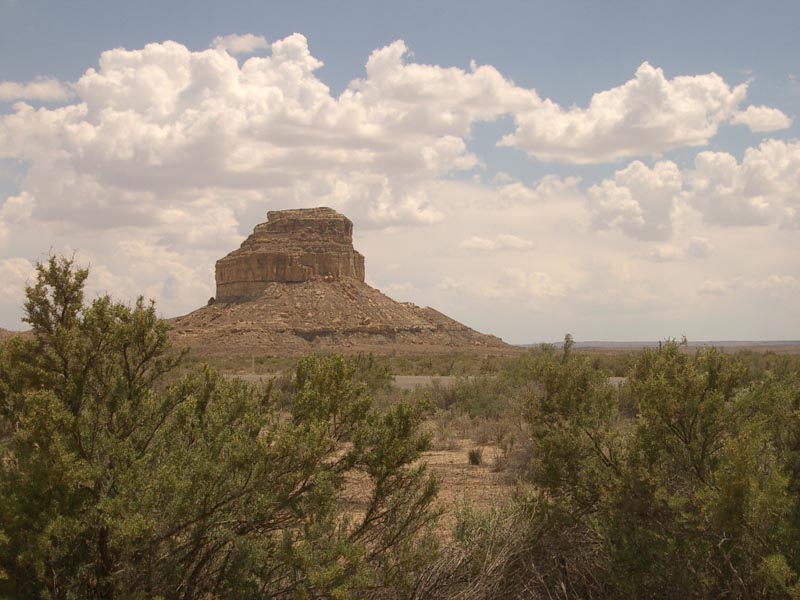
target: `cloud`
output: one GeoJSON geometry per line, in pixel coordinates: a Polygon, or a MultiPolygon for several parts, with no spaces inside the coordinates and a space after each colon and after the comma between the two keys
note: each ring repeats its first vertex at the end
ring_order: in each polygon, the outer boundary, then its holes
{"type": "Polygon", "coordinates": [[[572,107],[566,110],[551,100],[534,100],[528,108],[514,113],[516,131],[502,139],[501,145],[519,148],[538,160],[579,164],[611,162],[634,156],[657,156],[675,148],[705,145],[717,132],[719,125],[728,121],[735,115],[747,92],[746,84],[730,88],[721,77],[714,73],[667,79],[662,70],[645,62],[636,71],[635,78],[618,87],[594,94],[587,108],[572,107]]]}
{"type": "Polygon", "coordinates": [[[511,249],[516,250],[530,248],[533,246],[533,242],[526,240],[514,235],[508,234],[499,234],[493,239],[489,239],[478,236],[473,236],[461,242],[460,247],[470,249],[489,251],[494,251],[511,249]]]}
{"type": "Polygon", "coordinates": [[[741,278],[736,278],[728,280],[716,279],[708,279],[704,281],[698,291],[699,295],[714,296],[724,296],[728,295],[734,291],[741,285],[741,278]]]}
{"type": "Polygon", "coordinates": [[[472,237],[460,243],[460,247],[464,248],[482,250],[492,250],[496,249],[497,245],[495,241],[477,236],[472,236],[472,237]]]}
{"type": "Polygon", "coordinates": [[[524,109],[539,101],[535,91],[522,88],[507,80],[492,65],[472,66],[471,71],[405,62],[409,50],[401,40],[373,52],[366,63],[367,78],[355,81],[342,97],[342,101],[349,105],[356,104],[370,108],[371,117],[380,119],[395,132],[429,132],[441,135],[467,136],[474,121],[491,121],[508,113],[524,109]]]}
{"type": "Polygon", "coordinates": [[[139,50],[114,49],[103,53],[97,68],[89,69],[75,84],[78,102],[55,110],[38,110],[21,103],[12,114],[0,117],[0,156],[28,161],[31,167],[24,184],[40,198],[59,199],[50,206],[42,206],[41,216],[87,227],[87,217],[106,228],[136,222],[144,224],[169,221],[159,213],[194,210],[194,198],[203,196],[231,211],[235,220],[258,204],[262,215],[266,207],[324,204],[345,210],[363,224],[381,227],[403,224],[430,224],[444,216],[429,200],[442,175],[474,168],[479,160],[467,150],[465,139],[474,120],[495,118],[530,93],[515,87],[491,67],[477,67],[473,72],[404,63],[405,46],[401,41],[373,53],[367,64],[367,78],[357,80],[337,99],[313,72],[323,64],[310,54],[305,37],[295,34],[272,44],[270,56],[249,58],[240,65],[232,56],[213,50],[194,52],[175,42],[148,45],[139,50]],[[249,207],[238,199],[247,195],[249,207]]]}
{"type": "Polygon", "coordinates": [[[403,301],[410,301],[419,290],[412,282],[406,281],[402,282],[392,282],[384,285],[376,286],[385,294],[396,300],[403,301]]]}
{"type": "MultiPolygon", "coordinates": [[[[368,274],[411,299],[517,341],[560,337],[571,325],[673,311],[677,323],[690,311],[679,302],[693,295],[706,279],[730,279],[740,266],[747,281],[762,281],[766,272],[797,277],[788,249],[796,246],[798,172],[796,143],[769,141],[747,152],[740,162],[723,152],[707,153],[683,173],[673,161],[633,160],[598,182],[599,169],[582,169],[586,183],[567,168],[525,183],[504,172],[483,184],[501,165],[483,163],[498,154],[481,155],[474,139],[476,124],[512,117],[516,147],[536,158],[570,163],[605,161],[703,143],[739,111],[743,87],[732,88],[714,74],[668,79],[657,69],[644,65],[629,83],[596,95],[587,108],[563,108],[506,78],[493,66],[473,64],[466,69],[416,63],[402,40],[376,50],[366,59],[365,71],[337,96],[320,78],[321,61],[311,54],[306,39],[297,33],[265,46],[258,37],[219,38],[212,48],[194,52],[174,41],[103,52],[97,65],[67,87],[75,95],[58,108],[19,102],[0,115],[0,158],[28,169],[0,199],[1,259],[32,261],[50,248],[59,253],[75,248],[78,262],[91,264],[90,289],[129,299],[139,293],[156,298],[164,315],[180,314],[204,304],[213,293],[213,262],[234,248],[271,209],[326,205],[346,213],[356,224],[356,247],[368,257],[368,274]],[[774,226],[768,237],[758,228],[723,227],[734,222],[774,226]],[[530,306],[547,306],[547,318],[529,318],[530,306]],[[262,49],[255,57],[234,55],[262,49]],[[492,309],[502,301],[503,315],[492,309]]],[[[31,265],[3,262],[11,281],[31,265]]],[[[751,287],[751,295],[770,293],[751,287]]]]}
{"type": "Polygon", "coordinates": [[[691,239],[686,249],[686,255],[697,258],[705,258],[712,255],[714,253],[715,249],[712,243],[707,238],[698,236],[691,239]]]}
{"type": "MultiPolygon", "coordinates": [[[[310,54],[306,38],[298,33],[271,44],[269,56],[250,57],[241,64],[227,52],[249,51],[267,46],[263,38],[249,34],[214,38],[214,48],[196,53],[170,40],[135,50],[115,49],[102,53],[98,67],[90,69],[74,84],[75,103],[49,111],[18,103],[12,114],[0,116],[0,157],[22,160],[31,165],[23,189],[39,198],[39,218],[81,228],[111,228],[137,223],[144,227],[173,224],[175,215],[196,211],[198,196],[217,206],[228,229],[271,206],[328,205],[345,210],[364,226],[381,227],[438,223],[445,215],[432,201],[442,177],[476,168],[481,162],[467,147],[473,124],[510,114],[518,116],[518,133],[533,109],[551,106],[532,90],[517,86],[488,64],[466,70],[408,62],[408,49],[401,40],[372,52],[366,64],[366,76],[356,80],[336,99],[314,72],[323,64],[310,54]]],[[[659,70],[643,64],[635,81],[605,93],[630,114],[611,128],[618,133],[623,125],[640,131],[642,118],[650,123],[649,97],[634,99],[646,92],[688,105],[677,112],[709,123],[705,136],[738,97],[715,75],[665,80],[659,70]],[[693,105],[692,94],[705,97],[705,108],[693,105]]],[[[498,201],[510,204],[575,194],[579,178],[547,176],[531,187],[514,181],[500,185],[498,201]]],[[[596,119],[597,107],[615,102],[595,100],[586,118],[596,119]]],[[[562,148],[568,155],[574,151],[572,135],[562,148]]],[[[172,232],[164,231],[163,240],[178,240],[172,232]]],[[[662,129],[675,133],[673,120],[662,129]]],[[[681,134],[690,144],[697,138],[681,134]]]]}
{"type": "Polygon", "coordinates": [[[731,123],[744,125],[750,128],[754,132],[766,132],[785,129],[792,125],[792,119],[779,110],[765,106],[759,106],[749,105],[745,111],[741,111],[733,115],[731,119],[731,123]]]}
{"type": "Polygon", "coordinates": [[[108,294],[115,298],[131,301],[139,296],[157,301],[159,310],[170,312],[190,301],[192,309],[203,304],[214,294],[213,279],[208,276],[213,273],[213,264],[200,264],[191,248],[181,252],[169,250],[136,230],[127,230],[116,240],[101,248],[64,249],[65,253],[73,255],[77,264],[88,266],[90,273],[87,283],[87,297],[108,294]]]}
{"type": "Polygon", "coordinates": [[[682,248],[670,245],[662,245],[652,248],[646,257],[649,260],[656,262],[666,262],[683,260],[685,257],[685,252],[682,248]]]}
{"type": "Polygon", "coordinates": [[[681,193],[683,176],[675,163],[668,161],[658,162],[651,168],[639,161],[634,161],[623,169],[616,171],[613,179],[606,179],[588,189],[588,208],[592,216],[592,226],[598,229],[619,228],[629,236],[644,240],[665,240],[671,236],[673,228],[673,216],[676,206],[677,197],[681,193]]]}
{"type": "MultiPolygon", "coordinates": [[[[403,42],[396,42],[372,54],[367,64],[368,80],[359,82],[353,89],[363,90],[365,97],[383,96],[385,109],[394,111],[399,126],[412,128],[421,123],[430,128],[446,128],[465,136],[474,121],[491,120],[507,114],[512,115],[516,126],[514,132],[500,140],[499,145],[517,148],[540,160],[577,164],[611,162],[634,156],[657,156],[675,148],[704,145],[716,134],[719,126],[733,118],[747,93],[746,83],[732,88],[716,73],[666,78],[661,70],[643,62],[636,73],[635,78],[616,88],[595,94],[586,110],[575,107],[566,110],[551,100],[541,98],[535,90],[516,86],[491,66],[474,66],[469,74],[459,69],[403,63],[408,50],[403,42]]],[[[760,114],[774,109],[759,107],[760,114]]]]}
{"type": "Polygon", "coordinates": [[[298,33],[273,43],[267,56],[251,57],[240,63],[229,54],[263,46],[256,36],[218,38],[213,49],[197,52],[170,41],[134,50],[111,49],[74,84],[74,101],[64,107],[39,109],[18,102],[10,114],[0,114],[0,158],[24,162],[28,168],[18,193],[0,201],[0,227],[6,247],[25,248],[30,258],[49,248],[79,247],[101,283],[122,296],[143,292],[157,297],[164,310],[176,312],[205,301],[212,291],[214,261],[236,246],[269,209],[326,204],[347,213],[361,228],[429,225],[441,222],[446,214],[432,202],[444,176],[476,167],[478,160],[467,148],[466,139],[474,119],[495,118],[516,96],[528,96],[488,66],[470,71],[404,63],[405,46],[400,42],[372,53],[366,74],[336,99],[314,73],[323,64],[310,54],[306,39],[298,33]],[[507,97],[498,108],[483,92],[494,89],[507,97]],[[454,85],[462,89],[456,106],[450,106],[454,85]],[[426,102],[419,95],[421,81],[427,81],[426,102]]]}
{"type": "Polygon", "coordinates": [[[561,177],[554,175],[546,175],[532,186],[528,186],[518,181],[510,180],[510,183],[506,177],[497,177],[493,178],[493,183],[503,183],[497,189],[499,201],[505,206],[509,206],[520,203],[536,203],[573,198],[579,194],[578,186],[581,179],[575,176],[561,177]]]}
{"type": "Polygon", "coordinates": [[[504,171],[500,171],[493,176],[491,181],[495,184],[506,184],[511,183],[516,181],[514,177],[510,174],[504,171]]]}
{"type": "Polygon", "coordinates": [[[32,195],[28,191],[23,191],[20,195],[8,197],[0,208],[0,221],[11,224],[19,224],[27,222],[31,218],[36,202],[32,195]]]}
{"type": "Polygon", "coordinates": [[[714,251],[714,247],[708,239],[703,237],[693,237],[685,247],[668,244],[655,246],[648,251],[644,258],[654,262],[666,262],[681,261],[693,258],[706,258],[712,255],[714,251]]]}
{"type": "MultiPolygon", "coordinates": [[[[682,210],[690,207],[698,211],[707,224],[730,227],[777,225],[789,229],[800,229],[800,143],[771,139],[746,150],[741,163],[730,153],[703,151],[696,156],[693,167],[682,171],[671,161],[657,162],[652,168],[637,160],[615,173],[613,177],[591,186],[587,192],[587,206],[592,217],[592,226],[599,230],[617,228],[632,237],[643,240],[660,241],[669,239],[673,235],[676,219],[682,210]]],[[[694,252],[704,252],[699,245],[694,252]]]]}
{"type": "Polygon", "coordinates": [[[0,241],[7,237],[14,228],[25,225],[30,221],[35,205],[35,200],[27,191],[23,191],[20,195],[8,197],[0,206],[0,241]]]}
{"type": "MultiPolygon", "coordinates": [[[[649,167],[640,161],[635,161],[615,172],[614,177],[591,186],[585,194],[594,229],[618,229],[633,238],[649,241],[664,241],[672,238],[677,218],[689,208],[697,210],[706,223],[718,226],[731,227],[775,225],[791,229],[800,229],[800,142],[787,142],[773,139],[762,142],[759,146],[747,149],[741,162],[729,153],[704,151],[696,155],[693,168],[681,171],[673,161],[660,161],[649,167]]],[[[685,251],[694,256],[702,256],[708,249],[699,243],[685,251]]],[[[650,253],[652,259],[676,259],[668,252],[662,254],[655,250],[650,253]]]]}
{"type": "Polygon", "coordinates": [[[35,269],[33,264],[25,258],[17,257],[12,258],[0,259],[0,280],[3,284],[0,288],[0,304],[10,304],[17,305],[21,304],[24,298],[24,291],[25,285],[31,281],[35,275],[35,269]]]}
{"type": "Polygon", "coordinates": [[[478,294],[490,298],[504,298],[517,300],[525,303],[536,304],[555,300],[565,296],[569,288],[565,282],[557,280],[547,273],[539,271],[531,271],[516,267],[509,267],[502,270],[500,277],[493,281],[487,282],[477,288],[478,294]]]}
{"type": "Polygon", "coordinates": [[[450,276],[445,276],[440,282],[436,284],[436,288],[443,291],[458,291],[462,290],[466,287],[466,283],[462,280],[458,278],[450,276]]]}
{"type": "Polygon", "coordinates": [[[800,142],[786,142],[779,140],[766,140],[757,147],[747,149],[740,163],[730,154],[723,152],[701,152],[695,159],[694,169],[687,174],[689,189],[688,202],[700,211],[707,223],[726,226],[744,226],[776,224],[795,229],[800,227],[800,142]]]}
{"type": "Polygon", "coordinates": [[[51,78],[41,78],[26,82],[0,81],[0,102],[13,102],[23,100],[45,102],[64,102],[75,96],[69,87],[55,79],[51,78]]]}
{"type": "Polygon", "coordinates": [[[260,49],[269,49],[269,44],[265,37],[253,35],[248,33],[243,35],[234,34],[225,36],[218,36],[214,38],[211,44],[212,48],[223,50],[232,55],[251,54],[260,49]]]}
{"type": "Polygon", "coordinates": [[[788,275],[781,275],[773,274],[763,279],[753,283],[753,287],[759,290],[763,290],[773,294],[779,294],[785,291],[790,291],[795,290],[800,287],[800,277],[788,275]]]}
{"type": "Polygon", "coordinates": [[[774,273],[766,277],[758,278],[732,277],[728,279],[709,279],[704,281],[699,291],[700,295],[721,296],[744,292],[755,293],[757,297],[763,297],[764,293],[776,297],[784,295],[790,296],[796,294],[800,284],[800,277],[791,275],[779,275],[774,273]]]}
{"type": "Polygon", "coordinates": [[[498,248],[524,249],[532,247],[534,245],[531,241],[517,237],[517,236],[509,234],[501,234],[496,237],[496,243],[498,248]]]}

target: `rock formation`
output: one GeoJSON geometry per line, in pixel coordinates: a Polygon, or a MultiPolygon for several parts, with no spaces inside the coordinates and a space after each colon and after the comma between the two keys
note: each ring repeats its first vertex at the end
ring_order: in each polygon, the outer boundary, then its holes
{"type": "Polygon", "coordinates": [[[436,352],[470,349],[504,352],[512,348],[495,337],[481,334],[432,309],[395,301],[365,283],[364,257],[352,247],[352,221],[330,208],[270,211],[267,222],[258,225],[241,246],[216,263],[217,297],[206,306],[173,321],[173,340],[180,346],[188,345],[202,355],[293,355],[319,350],[387,352],[391,351],[436,352]]]}
{"type": "Polygon", "coordinates": [[[250,299],[258,297],[269,283],[295,283],[317,280],[331,281],[349,278],[363,282],[365,277],[364,257],[353,249],[352,238],[353,224],[349,219],[333,210],[325,207],[319,208],[276,211],[268,211],[267,222],[256,226],[253,233],[242,243],[241,247],[216,262],[216,301],[224,301],[250,299]]]}

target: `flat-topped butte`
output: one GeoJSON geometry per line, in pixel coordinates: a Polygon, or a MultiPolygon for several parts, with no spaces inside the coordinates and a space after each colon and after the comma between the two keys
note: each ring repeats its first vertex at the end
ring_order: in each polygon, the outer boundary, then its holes
{"type": "Polygon", "coordinates": [[[345,352],[439,352],[467,349],[505,353],[514,350],[497,337],[481,334],[433,309],[395,301],[365,283],[364,257],[352,247],[353,224],[348,218],[329,208],[269,211],[266,223],[259,224],[241,246],[216,263],[217,296],[214,302],[187,315],[173,319],[172,337],[179,346],[188,345],[199,355],[287,356],[322,350],[345,352]]]}
{"type": "Polygon", "coordinates": [[[321,208],[269,211],[266,222],[256,226],[253,233],[235,250],[216,263],[216,300],[224,302],[256,298],[266,289],[268,283],[297,283],[316,280],[331,281],[345,279],[353,279],[363,282],[365,277],[364,256],[353,249],[352,238],[353,224],[347,217],[329,208],[321,208]]]}

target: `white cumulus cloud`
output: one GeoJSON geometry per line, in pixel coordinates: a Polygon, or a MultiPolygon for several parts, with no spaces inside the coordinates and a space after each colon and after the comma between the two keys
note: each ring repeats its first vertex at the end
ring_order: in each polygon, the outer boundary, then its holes
{"type": "Polygon", "coordinates": [[[0,102],[12,102],[21,100],[47,102],[63,102],[72,98],[73,94],[71,90],[68,86],[53,78],[41,78],[26,82],[0,81],[0,102]]]}
{"type": "Polygon", "coordinates": [[[269,44],[265,37],[248,33],[243,35],[235,34],[215,37],[212,42],[212,47],[226,51],[232,55],[247,54],[251,54],[257,50],[269,48],[269,44]]]}
{"type": "Polygon", "coordinates": [[[7,304],[20,305],[24,298],[24,291],[25,285],[31,281],[35,275],[35,269],[33,264],[27,259],[20,257],[0,259],[0,280],[3,284],[0,288],[0,304],[7,304]]]}
{"type": "MultiPolygon", "coordinates": [[[[775,225],[792,229],[800,229],[800,142],[770,139],[746,150],[741,162],[727,152],[701,151],[695,158],[693,167],[681,171],[673,161],[659,161],[652,168],[639,161],[634,161],[624,168],[615,172],[614,177],[593,185],[587,190],[587,205],[592,218],[592,225],[598,229],[618,228],[632,237],[644,240],[666,240],[672,236],[677,215],[685,206],[697,209],[706,223],[718,226],[754,226],[775,225]]],[[[696,244],[692,254],[698,256],[707,252],[702,244],[696,244]]]]}
{"type": "MultiPolygon", "coordinates": [[[[201,306],[213,293],[213,262],[237,246],[270,209],[325,205],[346,213],[356,223],[356,246],[368,257],[368,273],[408,299],[440,308],[457,318],[485,318],[488,331],[497,318],[517,341],[536,338],[568,321],[598,319],[589,308],[598,299],[609,316],[622,308],[650,315],[691,295],[707,279],[731,280],[741,263],[749,282],[764,280],[764,272],[798,276],[788,257],[796,246],[800,188],[797,143],[770,140],[747,152],[741,162],[723,152],[701,153],[694,166],[682,172],[674,161],[645,158],[679,147],[705,144],[723,124],[750,112],[753,127],[766,127],[770,107],[740,111],[746,87],[731,87],[714,73],[670,78],[646,63],[628,83],[596,94],[585,108],[562,108],[531,88],[519,87],[493,66],[472,64],[468,69],[417,63],[402,40],[378,49],[365,59],[365,70],[341,93],[334,96],[320,75],[321,61],[312,55],[305,37],[295,34],[269,44],[258,35],[221,36],[202,52],[168,41],[130,50],[110,49],[73,84],[58,83],[48,92],[5,86],[7,99],[21,100],[0,114],[0,159],[27,169],[0,200],[0,274],[19,284],[42,252],[75,249],[78,262],[91,264],[90,290],[132,299],[138,292],[157,299],[163,313],[171,316],[201,306]],[[573,163],[594,163],[639,157],[598,183],[595,168],[572,172],[565,168],[530,183],[503,172],[485,184],[480,177],[514,165],[485,164],[474,138],[477,124],[510,117],[516,128],[505,142],[537,159],[573,163]],[[741,257],[765,238],[770,267],[741,257]],[[547,306],[547,320],[526,322],[528,308],[547,306]],[[770,237],[757,228],[722,227],[738,223],[771,225],[770,237]],[[65,101],[63,107],[33,106],[44,99],[65,101]],[[679,268],[691,274],[684,279],[675,276],[679,268]]],[[[750,293],[770,294],[751,285],[750,293]]]]}
{"type": "Polygon", "coordinates": [[[581,179],[575,176],[561,177],[554,175],[546,175],[532,185],[526,185],[519,181],[514,180],[508,181],[506,177],[494,177],[493,182],[502,184],[497,189],[499,201],[505,206],[527,203],[532,204],[555,200],[563,200],[575,197],[580,194],[578,187],[581,179]]]}
{"type": "Polygon", "coordinates": [[[686,245],[682,246],[673,244],[663,244],[652,247],[644,257],[648,260],[656,262],[664,262],[681,261],[693,258],[706,258],[710,256],[714,253],[714,245],[706,238],[698,236],[693,236],[686,245]]]}
{"type": "Polygon", "coordinates": [[[461,242],[460,247],[468,249],[491,251],[505,250],[509,249],[516,250],[530,248],[535,244],[530,241],[511,234],[499,234],[491,239],[478,236],[473,236],[461,242]]]}
{"type": "Polygon", "coordinates": [[[800,287],[800,277],[789,275],[784,275],[773,274],[761,280],[755,282],[753,285],[756,289],[763,290],[774,294],[778,294],[787,291],[795,290],[800,287]]]}
{"type": "Polygon", "coordinates": [[[569,288],[567,283],[555,278],[546,272],[538,271],[532,271],[518,267],[509,267],[504,269],[497,279],[485,283],[478,287],[478,293],[484,296],[492,298],[511,298],[525,303],[534,304],[556,300],[565,296],[569,288]]]}
{"type": "Polygon", "coordinates": [[[697,292],[701,295],[712,296],[725,296],[730,294],[739,288],[741,284],[741,278],[735,278],[727,280],[712,278],[704,281],[697,292]]]}
{"type": "Polygon", "coordinates": [[[800,142],[786,142],[779,140],[767,140],[756,147],[747,149],[741,162],[730,154],[723,152],[702,152],[696,157],[694,168],[688,175],[689,191],[689,202],[699,210],[706,221],[713,224],[742,226],[774,223],[793,228],[800,228],[800,142]]]}
{"type": "Polygon", "coordinates": [[[746,277],[738,276],[725,279],[706,279],[699,290],[700,295],[719,296],[724,296],[740,292],[755,293],[759,295],[779,296],[796,294],[800,284],[800,277],[786,274],[780,275],[774,273],[766,277],[746,277]]]}
{"type": "Polygon", "coordinates": [[[23,191],[20,195],[8,197],[0,206],[0,242],[9,235],[13,228],[20,227],[26,225],[31,218],[35,204],[35,199],[27,191],[23,191]]]}
{"type": "Polygon", "coordinates": [[[671,245],[660,245],[651,249],[646,258],[655,262],[665,262],[683,260],[685,257],[685,251],[679,247],[671,245]]]}
{"type": "Polygon", "coordinates": [[[646,240],[661,240],[668,239],[672,233],[674,213],[678,196],[681,192],[683,176],[675,163],[668,161],[658,162],[651,168],[639,161],[635,161],[623,169],[616,171],[613,179],[607,179],[598,184],[593,185],[588,191],[588,207],[591,214],[593,226],[599,229],[618,228],[633,237],[646,240]]]}
{"type": "Polygon", "coordinates": [[[645,62],[636,71],[635,78],[618,87],[594,94],[587,108],[574,107],[566,109],[549,100],[534,100],[527,109],[515,112],[516,130],[501,141],[501,145],[518,147],[539,160],[581,164],[609,162],[635,156],[656,156],[674,148],[705,145],[717,132],[719,125],[728,121],[737,113],[739,105],[746,97],[747,87],[744,83],[732,88],[719,76],[713,73],[667,79],[662,70],[645,62]]]}
{"type": "Polygon", "coordinates": [[[29,192],[23,191],[20,195],[8,197],[0,208],[0,221],[11,224],[21,224],[27,222],[31,217],[36,204],[35,199],[29,192]]]}
{"type": "Polygon", "coordinates": [[[792,124],[793,120],[781,111],[777,109],[765,106],[758,106],[750,105],[746,110],[738,112],[732,117],[731,122],[735,124],[741,124],[747,126],[754,132],[767,132],[789,128],[792,124]]]}

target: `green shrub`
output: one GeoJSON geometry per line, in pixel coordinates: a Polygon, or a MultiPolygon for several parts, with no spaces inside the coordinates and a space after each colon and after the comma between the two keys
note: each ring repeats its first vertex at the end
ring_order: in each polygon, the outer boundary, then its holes
{"type": "MultiPolygon", "coordinates": [[[[499,521],[497,514],[463,514],[456,528],[457,543],[426,579],[466,598],[679,598],[797,598],[800,592],[800,374],[791,361],[764,361],[765,371],[746,356],[725,354],[710,348],[691,354],[674,341],[638,354],[629,373],[623,398],[607,381],[606,373],[595,368],[590,359],[572,353],[568,339],[562,354],[544,352],[527,358],[528,378],[533,381],[524,404],[529,437],[525,447],[529,465],[521,473],[532,491],[514,498],[499,521]],[[496,523],[505,533],[490,531],[480,523],[496,523]]],[[[521,369],[514,377],[524,380],[521,369]]]]}
{"type": "Polygon", "coordinates": [[[429,529],[437,513],[431,508],[437,485],[417,460],[430,442],[420,431],[421,407],[400,402],[381,414],[374,409],[366,385],[356,377],[356,367],[337,356],[300,359],[283,407],[272,393],[236,380],[230,382],[203,365],[178,378],[175,370],[181,357],[170,349],[166,324],[158,319],[154,307],[139,299],[132,308],[103,296],[85,305],[82,288],[88,271],[75,268],[70,260],[51,257],[47,264],[37,266],[37,282],[26,290],[26,319],[34,332],[31,340],[13,339],[0,348],[0,423],[5,434],[0,451],[0,596],[27,598],[196,598],[403,597],[435,549],[429,529]],[[342,502],[346,480],[356,477],[366,483],[363,513],[348,513],[342,502]]]}

